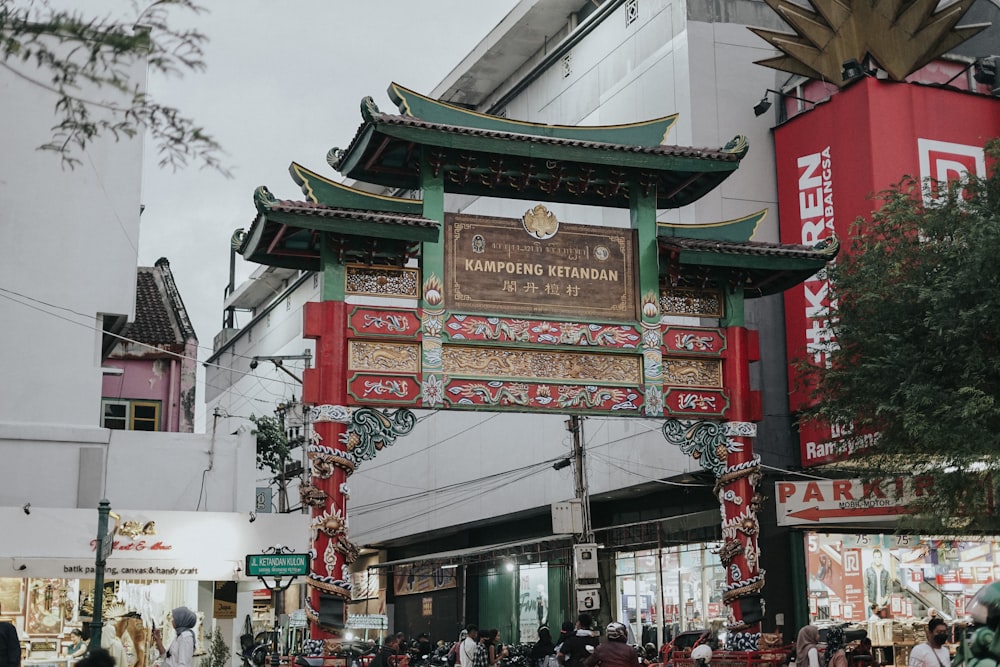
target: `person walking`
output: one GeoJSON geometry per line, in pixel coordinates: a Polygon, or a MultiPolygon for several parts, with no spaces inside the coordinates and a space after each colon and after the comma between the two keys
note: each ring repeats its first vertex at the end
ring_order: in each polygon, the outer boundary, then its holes
{"type": "MultiPolygon", "coordinates": [[[[169,648],[165,650],[162,638],[162,629],[158,628],[153,631],[153,639],[161,657],[159,663],[160,667],[192,667],[196,642],[194,629],[197,624],[197,615],[187,607],[181,606],[172,610],[171,615],[172,622],[176,635],[169,648]]],[[[107,633],[108,627],[104,627],[107,633]]]]}
{"type": "Polygon", "coordinates": [[[577,620],[575,633],[568,636],[562,644],[558,656],[560,663],[566,667],[582,667],[585,659],[589,657],[598,644],[600,640],[591,629],[592,617],[587,613],[581,613],[577,620]]]}
{"type": "Polygon", "coordinates": [[[583,667],[640,667],[640,660],[637,651],[631,646],[627,644],[628,630],[624,623],[612,622],[606,627],[606,641],[598,645],[593,651],[583,662],[583,667]]]}
{"type": "Polygon", "coordinates": [[[941,617],[934,617],[928,622],[927,629],[928,640],[919,644],[912,649],[908,662],[908,667],[950,667],[951,661],[950,651],[945,645],[948,639],[948,631],[946,622],[941,617]]]}
{"type": "Polygon", "coordinates": [[[801,628],[797,636],[796,647],[796,667],[820,667],[819,653],[818,649],[819,639],[819,631],[817,627],[813,625],[808,625],[801,628]]]}
{"type": "Polygon", "coordinates": [[[0,623],[0,667],[20,667],[21,663],[21,651],[20,642],[16,627],[10,622],[5,621],[0,623]]]}
{"type": "Polygon", "coordinates": [[[479,647],[478,634],[478,627],[474,624],[470,624],[466,626],[467,635],[462,643],[459,655],[461,663],[463,667],[473,667],[474,661],[479,647]]]}
{"type": "Polygon", "coordinates": [[[459,635],[457,642],[450,647],[447,657],[447,661],[449,665],[458,666],[462,665],[461,658],[461,648],[469,632],[463,628],[459,635]]]}

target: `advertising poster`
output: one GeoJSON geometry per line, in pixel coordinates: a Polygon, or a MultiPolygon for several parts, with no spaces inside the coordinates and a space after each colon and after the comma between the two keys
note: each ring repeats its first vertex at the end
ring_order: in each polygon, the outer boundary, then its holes
{"type": "MultiPolygon", "coordinates": [[[[842,243],[841,253],[847,252],[852,224],[858,217],[868,217],[877,203],[868,198],[909,175],[948,182],[964,172],[985,175],[987,166],[983,149],[987,140],[1000,134],[1000,99],[944,89],[865,78],[775,129],[775,143],[781,242],[811,246],[836,234],[842,243]]],[[[785,293],[787,348],[789,367],[790,406],[793,412],[809,404],[808,376],[796,368],[802,359],[819,368],[825,368],[832,339],[828,325],[831,288],[825,272],[821,272],[785,293]]],[[[873,434],[834,433],[828,428],[805,422],[799,426],[802,462],[806,467],[840,459],[844,453],[836,442],[844,438],[847,451],[866,447],[873,434]]]]}

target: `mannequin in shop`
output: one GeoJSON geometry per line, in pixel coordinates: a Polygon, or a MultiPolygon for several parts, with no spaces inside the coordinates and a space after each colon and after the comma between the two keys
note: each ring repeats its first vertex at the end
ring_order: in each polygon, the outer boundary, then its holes
{"type": "Polygon", "coordinates": [[[114,624],[110,623],[105,623],[102,629],[100,647],[108,652],[110,656],[114,659],[116,665],[128,665],[129,661],[128,656],[122,643],[118,637],[114,624]]]}
{"type": "Polygon", "coordinates": [[[153,639],[160,654],[159,667],[192,667],[196,641],[194,630],[198,620],[197,615],[186,607],[181,606],[172,610],[171,615],[173,626],[176,632],[176,636],[169,649],[165,649],[162,640],[162,630],[158,627],[153,633],[153,639]]]}

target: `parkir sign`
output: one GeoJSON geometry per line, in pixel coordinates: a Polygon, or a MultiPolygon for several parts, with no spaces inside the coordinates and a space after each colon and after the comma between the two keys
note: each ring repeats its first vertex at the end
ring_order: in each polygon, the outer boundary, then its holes
{"type": "Polygon", "coordinates": [[[933,493],[932,479],[924,476],[900,476],[892,478],[864,481],[857,479],[829,480],[817,480],[805,482],[776,482],[775,487],[777,525],[811,525],[833,523],[854,523],[883,521],[896,515],[910,513],[906,506],[914,500],[933,493]]]}

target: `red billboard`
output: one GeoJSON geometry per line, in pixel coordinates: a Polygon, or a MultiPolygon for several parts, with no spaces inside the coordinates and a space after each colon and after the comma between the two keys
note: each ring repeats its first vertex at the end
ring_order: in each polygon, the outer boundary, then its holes
{"type": "MultiPolygon", "coordinates": [[[[781,242],[811,245],[835,233],[842,241],[842,252],[847,252],[850,226],[858,216],[868,216],[877,204],[869,196],[899,182],[904,175],[948,181],[965,171],[985,176],[986,166],[983,147],[987,141],[1000,135],[1000,98],[919,84],[894,82],[867,77],[833,95],[831,99],[775,128],[775,145],[781,242]]],[[[802,359],[822,368],[827,363],[825,347],[832,342],[820,316],[830,304],[828,279],[823,271],[784,293],[789,373],[790,409],[794,412],[809,404],[809,389],[795,365],[802,359]]],[[[799,425],[802,462],[807,467],[837,459],[829,429],[803,423],[799,425]]]]}

